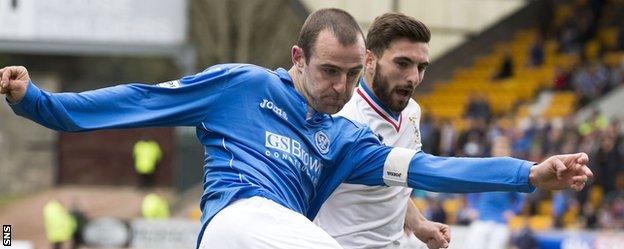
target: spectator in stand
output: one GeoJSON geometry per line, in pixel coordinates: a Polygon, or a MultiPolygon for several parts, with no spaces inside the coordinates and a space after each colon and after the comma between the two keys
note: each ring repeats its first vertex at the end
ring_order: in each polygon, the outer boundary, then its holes
{"type": "Polygon", "coordinates": [[[591,78],[592,82],[593,81],[596,88],[596,92],[597,96],[596,97],[602,96],[606,92],[606,88],[609,83],[609,74],[610,74],[609,70],[605,65],[604,63],[600,61],[595,61],[597,62],[592,63],[589,71],[591,78]]]}
{"type": "Polygon", "coordinates": [[[563,228],[564,224],[564,214],[568,211],[571,206],[574,206],[574,199],[573,194],[565,191],[557,191],[552,194],[552,216],[554,220],[554,226],[558,228],[563,228]]]}
{"type": "Polygon", "coordinates": [[[621,171],[621,165],[624,164],[620,150],[616,146],[616,137],[607,135],[601,139],[600,147],[596,154],[595,160],[598,166],[594,170],[593,168],[596,178],[596,184],[601,185],[605,192],[611,192],[616,190],[616,177],[621,171]]]}
{"type": "Polygon", "coordinates": [[[51,248],[56,249],[61,249],[64,242],[71,241],[73,233],[76,231],[76,221],[60,202],[56,200],[50,200],[45,205],[43,209],[43,213],[44,225],[46,236],[51,245],[51,248]]]}
{"type": "Polygon", "coordinates": [[[71,240],[71,248],[74,249],[80,248],[84,244],[84,240],[82,235],[85,227],[89,219],[84,211],[86,209],[79,199],[75,199],[72,204],[69,213],[73,218],[75,222],[76,227],[71,240]]]}
{"type": "Polygon", "coordinates": [[[431,119],[433,118],[429,115],[425,114],[422,117],[420,125],[420,131],[423,145],[422,146],[422,150],[428,153],[435,155],[440,155],[440,150],[441,128],[439,122],[431,119]]]}
{"type": "Polygon", "coordinates": [[[430,197],[428,200],[429,205],[426,211],[425,210],[425,215],[428,220],[435,222],[443,223],[447,223],[447,217],[442,205],[442,200],[439,198],[434,197],[430,197]]]}
{"type": "Polygon", "coordinates": [[[558,38],[558,52],[563,53],[580,53],[580,45],[578,42],[579,31],[576,24],[575,24],[570,20],[565,24],[564,24],[559,33],[558,38]]]}
{"type": "Polygon", "coordinates": [[[538,67],[542,65],[544,61],[544,42],[541,36],[538,35],[535,39],[530,49],[529,58],[530,58],[529,62],[529,66],[532,67],[538,67]]]}
{"type": "Polygon", "coordinates": [[[480,119],[489,120],[491,116],[491,109],[489,104],[486,99],[485,95],[478,93],[472,93],[470,96],[468,105],[464,114],[465,117],[475,119],[480,119]]]}
{"type": "Polygon", "coordinates": [[[493,76],[493,80],[501,80],[506,79],[512,77],[514,73],[514,69],[513,60],[511,55],[509,51],[505,51],[500,67],[496,74],[493,76]]]}
{"type": "Polygon", "coordinates": [[[453,156],[456,154],[455,151],[456,145],[456,132],[454,127],[450,120],[443,120],[442,123],[440,139],[440,152],[442,156],[453,156]]]}
{"type": "Polygon", "coordinates": [[[617,118],[613,118],[607,128],[606,132],[607,134],[615,137],[615,142],[616,146],[620,152],[624,152],[624,146],[622,146],[622,140],[623,136],[621,132],[621,123],[620,119],[617,118]]]}
{"type": "Polygon", "coordinates": [[[582,4],[576,7],[578,7],[573,18],[576,20],[576,24],[579,30],[579,36],[578,38],[581,48],[585,46],[587,42],[594,38],[597,32],[598,28],[598,20],[600,16],[600,11],[597,11],[587,4],[582,4]]]}
{"type": "Polygon", "coordinates": [[[573,73],[572,80],[572,85],[576,93],[580,98],[578,103],[578,107],[584,106],[593,100],[597,95],[598,90],[593,79],[588,66],[584,65],[575,72],[573,73]]]}
{"type": "Polygon", "coordinates": [[[560,66],[556,65],[554,71],[555,69],[554,77],[553,82],[554,80],[554,89],[558,91],[569,90],[571,89],[569,82],[570,78],[570,71],[566,70],[560,66]]]}
{"type": "Polygon", "coordinates": [[[621,191],[617,193],[613,193],[608,197],[603,206],[599,211],[598,217],[598,221],[601,228],[608,229],[613,229],[615,230],[624,229],[624,199],[623,194],[621,191]]]}
{"type": "Polygon", "coordinates": [[[605,93],[611,91],[611,90],[616,88],[624,83],[624,60],[621,61],[623,62],[612,65],[608,68],[609,75],[608,78],[608,82],[605,88],[605,93]]]}
{"type": "Polygon", "coordinates": [[[513,234],[511,240],[511,245],[512,243],[511,249],[539,249],[539,245],[537,240],[535,234],[528,224],[528,218],[524,218],[522,223],[522,227],[517,233],[513,234]]]}
{"type": "Polygon", "coordinates": [[[457,143],[457,149],[456,154],[459,156],[469,156],[467,155],[477,156],[481,155],[485,151],[480,147],[484,147],[485,139],[485,121],[482,119],[467,119],[468,125],[467,129],[459,135],[457,143]]]}
{"type": "Polygon", "coordinates": [[[624,25],[622,25],[619,27],[617,41],[616,46],[616,50],[624,50],[624,25]]]}
{"type": "Polygon", "coordinates": [[[155,183],[155,170],[158,163],[162,157],[162,151],[159,145],[156,141],[152,140],[143,140],[143,139],[136,142],[133,148],[133,154],[135,162],[135,170],[139,178],[139,187],[143,189],[153,187],[155,183]]]}
{"type": "Polygon", "coordinates": [[[528,158],[531,146],[533,142],[533,137],[528,128],[522,129],[515,129],[512,133],[512,146],[511,144],[512,155],[522,158],[528,158]]]}
{"type": "Polygon", "coordinates": [[[547,155],[553,154],[557,151],[561,151],[563,144],[563,136],[564,132],[563,121],[559,118],[553,120],[550,124],[546,133],[545,138],[542,142],[542,154],[547,155]]]}
{"type": "Polygon", "coordinates": [[[155,193],[150,193],[145,196],[142,203],[141,208],[142,215],[144,219],[168,219],[170,216],[170,211],[168,201],[155,193]]]}
{"type": "MultiPolygon", "coordinates": [[[[510,231],[507,224],[510,219],[520,212],[524,203],[524,196],[518,193],[488,192],[476,194],[467,194],[468,201],[477,209],[478,217],[471,225],[466,235],[465,248],[474,249],[495,249],[506,248],[510,238],[510,231]]],[[[509,156],[511,153],[509,139],[503,136],[496,138],[493,147],[492,155],[499,156],[509,156]]]]}
{"type": "Polygon", "coordinates": [[[598,224],[598,221],[597,212],[596,208],[592,202],[588,202],[583,205],[583,213],[582,213],[584,217],[584,227],[588,229],[593,229],[597,228],[598,224]]]}

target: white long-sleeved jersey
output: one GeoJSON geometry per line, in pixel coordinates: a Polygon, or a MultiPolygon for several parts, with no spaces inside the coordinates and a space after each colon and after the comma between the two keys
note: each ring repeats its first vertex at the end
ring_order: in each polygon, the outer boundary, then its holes
{"type": "MultiPolygon", "coordinates": [[[[409,199],[411,188],[396,187],[370,186],[344,183],[340,185],[323,205],[314,221],[340,243],[345,248],[373,248],[386,247],[403,236],[403,226],[407,208],[406,204],[409,199]]],[[[356,88],[352,98],[337,115],[368,125],[385,146],[402,147],[420,151],[422,145],[420,137],[419,126],[421,112],[418,104],[411,98],[406,108],[398,116],[392,114],[366,86],[362,80],[360,86],[356,88]]]]}

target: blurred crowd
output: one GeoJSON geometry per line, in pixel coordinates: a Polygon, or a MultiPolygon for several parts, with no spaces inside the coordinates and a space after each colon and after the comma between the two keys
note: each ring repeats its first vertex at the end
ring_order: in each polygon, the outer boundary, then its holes
{"type": "MultiPolygon", "coordinates": [[[[458,132],[450,122],[438,121],[425,117],[421,124],[421,129],[424,151],[437,155],[479,157],[492,156],[493,144],[501,136],[509,140],[510,156],[539,162],[554,154],[582,151],[588,154],[591,159],[589,165],[595,175],[593,182],[581,192],[565,191],[550,193],[538,191],[528,196],[522,214],[530,216],[538,214],[538,207],[545,201],[550,203],[554,225],[560,227],[615,228],[624,229],[624,145],[620,131],[621,122],[617,119],[609,120],[596,111],[589,119],[578,125],[570,118],[559,118],[548,121],[541,119],[531,119],[515,124],[510,116],[487,119],[483,118],[468,118],[466,130],[458,132]],[[564,217],[576,217],[578,220],[564,220],[564,217]]],[[[466,225],[466,217],[456,217],[455,221],[462,221],[466,225]]],[[[450,212],[443,214],[437,214],[438,218],[448,222],[445,217],[439,218],[450,212]]],[[[456,214],[462,216],[461,212],[456,214]]]]}
{"type": "Polygon", "coordinates": [[[579,97],[578,105],[582,106],[603,95],[624,82],[624,61],[611,61],[604,58],[607,53],[615,51],[624,51],[624,4],[620,1],[592,0],[584,0],[582,1],[574,1],[568,15],[559,22],[545,21],[547,26],[541,29],[541,33],[532,46],[529,54],[531,66],[538,66],[543,63],[544,53],[544,39],[556,40],[557,51],[562,54],[573,55],[571,65],[563,67],[559,66],[555,69],[554,90],[573,90],[579,97]]]}
{"type": "MultiPolygon", "coordinates": [[[[620,119],[608,119],[596,109],[590,117],[577,124],[571,116],[548,119],[537,117],[517,119],[515,112],[502,116],[493,116],[490,105],[484,95],[474,94],[465,109],[463,127],[457,127],[449,120],[437,120],[426,115],[422,116],[421,127],[423,151],[436,155],[478,157],[493,156],[493,144],[502,137],[508,143],[510,156],[539,162],[554,154],[584,152],[590,156],[589,166],[596,176],[582,192],[575,192],[570,190],[554,192],[537,191],[526,196],[523,207],[517,217],[547,216],[549,228],[624,229],[624,145],[620,119]]],[[[556,41],[558,53],[569,55],[576,59],[567,66],[555,67],[552,89],[541,89],[552,91],[572,90],[576,94],[577,110],[595,100],[624,83],[624,59],[620,57],[616,63],[607,60],[602,56],[607,53],[624,51],[624,1],[613,1],[588,0],[574,1],[571,5],[573,14],[562,20],[556,22],[554,12],[557,7],[556,1],[548,1],[540,34],[528,52],[527,67],[537,67],[544,63],[544,41],[556,41]],[[618,31],[616,43],[596,45],[596,36],[604,26],[618,31]]],[[[453,224],[469,224],[481,215],[471,209],[470,200],[463,195],[438,194],[415,191],[414,196],[426,204],[425,213],[431,220],[453,224]]],[[[492,78],[504,78],[513,75],[513,60],[508,53],[503,59],[499,71],[492,78]]]]}

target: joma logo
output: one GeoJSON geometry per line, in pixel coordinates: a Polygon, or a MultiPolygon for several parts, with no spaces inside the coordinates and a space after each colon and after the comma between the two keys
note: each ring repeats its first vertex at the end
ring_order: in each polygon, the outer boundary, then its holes
{"type": "Polygon", "coordinates": [[[264,100],[260,103],[260,107],[262,108],[271,110],[276,114],[286,120],[288,120],[288,117],[285,111],[275,105],[272,101],[266,99],[262,99],[264,100]]]}

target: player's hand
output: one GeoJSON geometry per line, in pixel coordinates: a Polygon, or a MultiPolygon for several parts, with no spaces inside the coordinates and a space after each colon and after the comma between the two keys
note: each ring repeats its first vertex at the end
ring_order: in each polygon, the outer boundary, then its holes
{"type": "Polygon", "coordinates": [[[419,223],[417,227],[415,227],[413,232],[416,237],[420,240],[426,243],[428,248],[431,249],[448,248],[450,241],[450,226],[443,224],[426,220],[419,223]]]}
{"type": "Polygon", "coordinates": [[[16,103],[20,101],[24,96],[26,92],[30,79],[28,72],[26,68],[21,66],[11,66],[0,69],[0,94],[5,94],[7,98],[10,103],[16,103]]]}
{"type": "Polygon", "coordinates": [[[579,191],[583,189],[587,181],[593,178],[593,174],[587,166],[589,160],[587,154],[583,153],[574,154],[556,155],[551,157],[539,164],[531,168],[529,177],[529,181],[533,186],[547,190],[559,190],[569,188],[579,191]]]}

